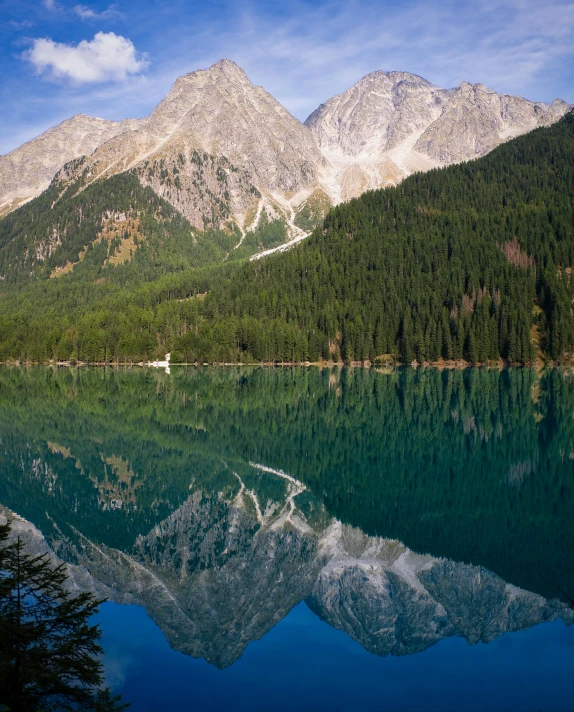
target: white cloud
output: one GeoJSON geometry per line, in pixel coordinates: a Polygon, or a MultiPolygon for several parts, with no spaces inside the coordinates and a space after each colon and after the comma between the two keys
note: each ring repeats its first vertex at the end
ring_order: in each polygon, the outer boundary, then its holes
{"type": "Polygon", "coordinates": [[[43,5],[47,8],[47,9],[52,10],[56,9],[56,4],[55,0],[42,0],[43,5]]]}
{"type": "Polygon", "coordinates": [[[88,20],[97,19],[101,20],[112,19],[118,19],[123,17],[122,13],[117,10],[115,5],[110,5],[106,10],[99,12],[94,10],[86,5],[76,5],[71,10],[79,17],[84,20],[88,20]]]}
{"type": "Polygon", "coordinates": [[[24,29],[32,28],[34,23],[28,20],[19,21],[13,20],[9,21],[9,26],[17,30],[24,29]]]}
{"type": "Polygon", "coordinates": [[[124,80],[130,75],[137,74],[147,67],[149,62],[146,56],[138,53],[130,40],[112,32],[108,33],[98,32],[91,41],[83,40],[77,45],[58,43],[46,38],[35,39],[31,48],[23,55],[36,69],[39,73],[49,72],[54,78],[67,78],[76,83],[91,83],[112,80],[124,80]]]}

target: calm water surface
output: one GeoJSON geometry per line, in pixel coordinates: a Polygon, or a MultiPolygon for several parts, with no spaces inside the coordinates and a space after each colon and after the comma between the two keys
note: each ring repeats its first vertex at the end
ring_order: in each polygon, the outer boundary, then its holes
{"type": "Polygon", "coordinates": [[[48,548],[68,563],[76,586],[109,598],[100,611],[107,682],[138,710],[545,710],[574,711],[574,614],[561,603],[560,589],[574,597],[574,381],[567,372],[398,370],[388,374],[358,370],[174,369],[170,372],[1,368],[0,373],[0,514],[18,513],[17,527],[35,552],[48,548]]]}

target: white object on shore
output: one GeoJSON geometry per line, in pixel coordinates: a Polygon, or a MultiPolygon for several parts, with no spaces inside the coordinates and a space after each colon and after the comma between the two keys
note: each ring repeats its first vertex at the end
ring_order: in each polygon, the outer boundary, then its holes
{"type": "Polygon", "coordinates": [[[167,374],[170,374],[170,353],[165,355],[165,360],[161,361],[148,362],[148,365],[155,368],[165,368],[167,374]]]}

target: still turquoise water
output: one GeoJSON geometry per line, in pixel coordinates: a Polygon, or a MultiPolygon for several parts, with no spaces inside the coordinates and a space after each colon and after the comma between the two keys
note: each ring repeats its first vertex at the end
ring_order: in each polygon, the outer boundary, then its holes
{"type": "Polygon", "coordinates": [[[76,586],[109,598],[100,613],[108,683],[138,710],[574,710],[574,625],[561,590],[572,597],[574,574],[574,381],[568,372],[470,369],[454,372],[401,369],[389,373],[361,370],[275,369],[172,369],[171,373],[138,370],[0,369],[0,506],[22,517],[21,532],[36,550],[48,548],[68,563],[76,586]]]}

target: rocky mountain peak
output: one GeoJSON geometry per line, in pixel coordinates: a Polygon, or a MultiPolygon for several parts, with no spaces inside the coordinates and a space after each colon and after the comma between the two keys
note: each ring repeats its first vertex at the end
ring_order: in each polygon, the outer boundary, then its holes
{"type": "Polygon", "coordinates": [[[211,66],[209,71],[216,71],[230,77],[245,79],[249,81],[245,72],[239,65],[232,60],[225,58],[223,58],[211,66]]]}
{"type": "Polygon", "coordinates": [[[543,125],[548,125],[562,116],[568,108],[567,103],[556,100],[551,107],[515,96],[502,95],[480,83],[474,84],[464,81],[456,89],[442,89],[416,75],[399,71],[386,72],[378,71],[367,75],[345,92],[330,99],[310,115],[306,121],[323,153],[330,161],[335,176],[331,180],[335,200],[353,197],[369,189],[395,184],[410,173],[482,156],[504,141],[543,125]]]}
{"type": "Polygon", "coordinates": [[[570,107],[558,98],[551,105],[500,94],[480,84],[461,83],[457,89],[442,89],[412,72],[378,70],[366,75],[348,90],[324,102],[302,124],[261,87],[252,84],[244,71],[234,61],[224,58],[207,69],[200,69],[177,78],[168,94],[145,119],[113,122],[78,114],[0,159],[0,217],[46,188],[51,178],[69,161],[83,155],[90,156],[82,168],[91,181],[134,168],[140,180],[167,200],[201,230],[215,207],[225,220],[231,219],[241,230],[254,227],[263,210],[289,224],[293,237],[301,236],[294,226],[300,212],[320,218],[327,206],[359,195],[366,190],[396,184],[411,173],[484,155],[502,142],[538,127],[556,122],[570,107]],[[209,168],[198,163],[198,155],[209,157],[209,168]]]}
{"type": "Polygon", "coordinates": [[[438,114],[438,107],[448,98],[448,92],[439,89],[417,76],[406,72],[379,72],[367,75],[345,92],[330,99],[309,116],[305,123],[312,130],[318,143],[323,150],[352,155],[365,153],[378,156],[399,143],[416,130],[425,126],[438,114]]]}
{"type": "Polygon", "coordinates": [[[219,86],[220,90],[229,85],[240,86],[247,88],[254,88],[246,74],[236,63],[228,59],[222,59],[207,69],[200,69],[181,76],[175,81],[170,91],[165,98],[152,113],[153,114],[160,106],[166,102],[172,101],[177,97],[191,90],[203,89],[207,86],[214,85],[219,86]]]}
{"type": "Polygon", "coordinates": [[[415,87],[418,86],[432,87],[433,85],[427,80],[415,74],[409,72],[393,70],[390,71],[378,70],[368,74],[359,81],[358,84],[374,81],[383,81],[392,86],[405,82],[415,87]]]}
{"type": "Polygon", "coordinates": [[[54,175],[68,162],[82,155],[89,155],[98,147],[110,139],[132,129],[138,125],[138,120],[128,119],[120,122],[110,121],[81,114],[77,114],[4,156],[0,156],[0,217],[9,212],[46,189],[54,175]]]}
{"type": "Polygon", "coordinates": [[[561,99],[557,98],[556,97],[550,106],[550,110],[555,113],[561,116],[568,112],[572,108],[568,103],[561,99]]]}
{"type": "Polygon", "coordinates": [[[150,187],[180,211],[200,230],[208,224],[222,228],[231,219],[241,230],[259,216],[264,206],[287,222],[293,219],[293,212],[287,201],[302,191],[312,192],[324,160],[308,128],[303,125],[261,87],[254,86],[240,67],[227,58],[204,70],[198,70],[178,78],[163,101],[155,107],[150,116],[118,139],[108,141],[92,154],[81,169],[92,181],[130,169],[135,170],[141,182],[150,187]]]}

